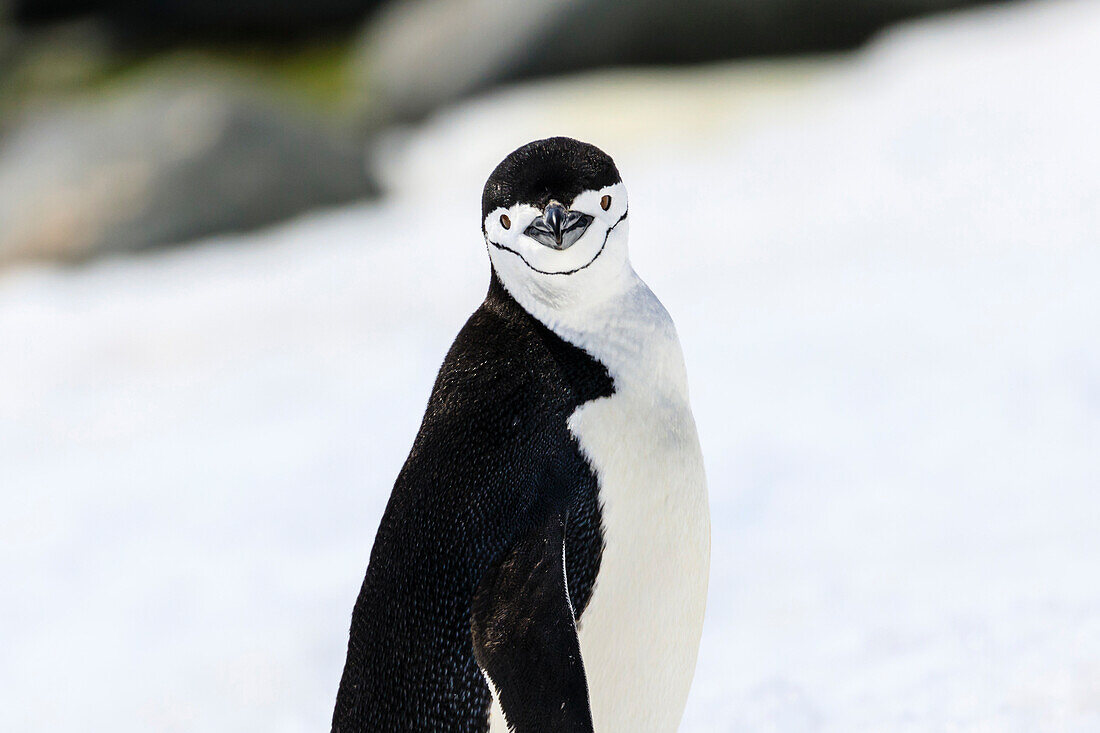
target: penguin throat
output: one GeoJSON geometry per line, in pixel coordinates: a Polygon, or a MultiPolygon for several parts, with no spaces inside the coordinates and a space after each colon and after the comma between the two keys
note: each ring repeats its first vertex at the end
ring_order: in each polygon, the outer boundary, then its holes
{"type": "Polygon", "coordinates": [[[585,267],[568,273],[544,273],[528,266],[525,260],[508,251],[497,250],[494,257],[490,242],[491,258],[495,275],[514,300],[529,313],[548,326],[563,320],[571,320],[620,296],[631,288],[637,279],[630,265],[626,243],[627,233],[625,226],[611,226],[598,253],[585,267]]]}

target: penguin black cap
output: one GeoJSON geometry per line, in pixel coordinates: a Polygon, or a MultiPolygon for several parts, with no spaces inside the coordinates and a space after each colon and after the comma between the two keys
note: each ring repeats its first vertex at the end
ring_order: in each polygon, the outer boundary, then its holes
{"type": "Polygon", "coordinates": [[[542,210],[551,200],[567,203],[586,190],[595,190],[620,182],[621,178],[613,159],[596,146],[567,137],[553,137],[528,143],[509,154],[496,168],[487,180],[482,196],[482,220],[496,208],[508,208],[517,203],[526,203],[542,210]]]}

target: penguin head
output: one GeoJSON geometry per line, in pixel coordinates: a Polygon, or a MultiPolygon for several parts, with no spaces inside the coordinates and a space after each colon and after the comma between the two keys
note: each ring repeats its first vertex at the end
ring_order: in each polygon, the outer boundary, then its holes
{"type": "Polygon", "coordinates": [[[613,159],[595,146],[566,137],[555,137],[529,143],[509,154],[490,175],[483,192],[483,231],[494,271],[514,297],[522,293],[539,296],[539,300],[558,299],[606,289],[629,268],[626,241],[627,194],[613,159]]]}

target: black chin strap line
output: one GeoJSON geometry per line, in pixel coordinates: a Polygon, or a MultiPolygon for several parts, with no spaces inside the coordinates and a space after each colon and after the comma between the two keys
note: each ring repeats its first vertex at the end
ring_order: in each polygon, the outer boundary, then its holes
{"type": "Polygon", "coordinates": [[[586,264],[572,270],[557,272],[543,271],[533,266],[520,252],[493,241],[486,236],[486,242],[496,248],[513,254],[520,258],[528,268],[538,273],[546,275],[570,275],[585,269],[592,265],[599,257],[605,248],[611,232],[628,217],[629,208],[623,214],[607,231],[604,239],[599,250],[593,258],[586,264]]]}

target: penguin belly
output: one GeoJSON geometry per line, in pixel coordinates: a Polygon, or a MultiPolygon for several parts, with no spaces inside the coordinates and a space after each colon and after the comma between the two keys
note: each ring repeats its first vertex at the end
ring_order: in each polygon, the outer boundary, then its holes
{"type": "Polygon", "coordinates": [[[709,515],[703,463],[693,419],[685,399],[624,385],[612,396],[585,404],[574,415],[569,424],[598,477],[604,533],[604,551],[592,596],[577,628],[588,682],[595,732],[600,733],[673,733],[678,727],[693,677],[704,616],[709,568],[709,515]]]}

